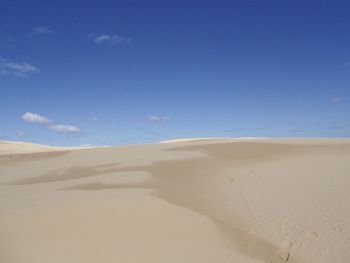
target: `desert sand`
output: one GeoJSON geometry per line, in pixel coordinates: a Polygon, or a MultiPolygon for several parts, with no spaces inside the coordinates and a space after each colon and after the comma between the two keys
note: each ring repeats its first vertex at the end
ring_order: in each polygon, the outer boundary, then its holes
{"type": "Polygon", "coordinates": [[[193,262],[279,263],[283,262],[308,263],[348,263],[350,259],[350,140],[332,139],[214,139],[203,138],[198,140],[179,140],[155,144],[85,149],[66,149],[16,143],[0,143],[0,263],[126,263],[143,262],[150,263],[193,262]]]}
{"type": "Polygon", "coordinates": [[[2,155],[9,154],[7,155],[15,154],[32,153],[43,152],[47,152],[61,150],[71,150],[87,148],[89,147],[56,147],[25,142],[5,141],[0,141],[0,155],[2,155]]]}

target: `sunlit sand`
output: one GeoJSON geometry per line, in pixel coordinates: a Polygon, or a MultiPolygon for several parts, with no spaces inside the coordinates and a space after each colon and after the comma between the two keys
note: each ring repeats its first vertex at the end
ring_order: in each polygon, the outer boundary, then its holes
{"type": "Polygon", "coordinates": [[[264,139],[255,138],[235,139],[221,139],[199,138],[143,145],[85,149],[56,148],[24,143],[0,143],[0,263],[45,263],[176,262],[233,262],[246,263],[269,262],[324,263],[347,262],[350,257],[350,140],[264,139]]]}

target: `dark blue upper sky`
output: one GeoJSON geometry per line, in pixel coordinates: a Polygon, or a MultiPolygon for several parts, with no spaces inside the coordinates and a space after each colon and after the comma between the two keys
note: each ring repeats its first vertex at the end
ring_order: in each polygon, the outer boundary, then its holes
{"type": "Polygon", "coordinates": [[[235,136],[286,137],[350,137],[350,1],[281,0],[181,1],[101,1],[73,0],[50,1],[0,0],[0,140],[23,140],[56,145],[74,145],[89,144],[98,145],[148,142],[171,138],[188,137],[230,137],[235,136]]]}

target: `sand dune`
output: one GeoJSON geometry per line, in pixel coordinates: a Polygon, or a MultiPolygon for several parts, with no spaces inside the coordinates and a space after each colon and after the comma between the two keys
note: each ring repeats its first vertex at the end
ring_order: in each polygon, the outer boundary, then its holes
{"type": "Polygon", "coordinates": [[[80,149],[83,147],[71,147],[73,148],[67,147],[56,147],[25,142],[0,141],[0,155],[11,154],[19,154],[28,153],[45,152],[63,150],[67,150],[80,149]]]}
{"type": "Polygon", "coordinates": [[[210,138],[205,137],[201,138],[183,138],[168,140],[158,142],[161,143],[170,143],[187,142],[192,142],[205,141],[222,140],[256,140],[263,139],[267,139],[269,138],[259,137],[245,137],[227,138],[210,138]]]}
{"type": "Polygon", "coordinates": [[[26,144],[0,143],[0,263],[42,263],[173,262],[222,262],[255,263],[259,262],[276,263],[288,262],[301,263],[348,263],[350,255],[350,140],[297,139],[279,140],[247,138],[243,140],[202,138],[198,140],[179,140],[155,144],[78,150],[60,149],[30,147],[30,153],[26,144]]]}

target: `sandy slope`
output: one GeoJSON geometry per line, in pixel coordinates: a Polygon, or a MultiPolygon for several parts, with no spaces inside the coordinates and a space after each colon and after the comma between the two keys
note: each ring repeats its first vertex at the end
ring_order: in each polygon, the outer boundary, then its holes
{"type": "Polygon", "coordinates": [[[65,150],[82,149],[80,148],[73,148],[59,147],[55,147],[37,144],[25,142],[2,141],[0,141],[0,142],[0,155],[19,154],[27,153],[44,152],[62,150],[67,149],[65,150]]]}
{"type": "Polygon", "coordinates": [[[78,150],[74,151],[65,150],[11,155],[0,155],[0,263],[40,263],[175,262],[247,262],[348,263],[350,256],[350,140],[260,140],[256,139],[234,140],[203,140],[194,141],[179,141],[172,143],[78,150]]]}

